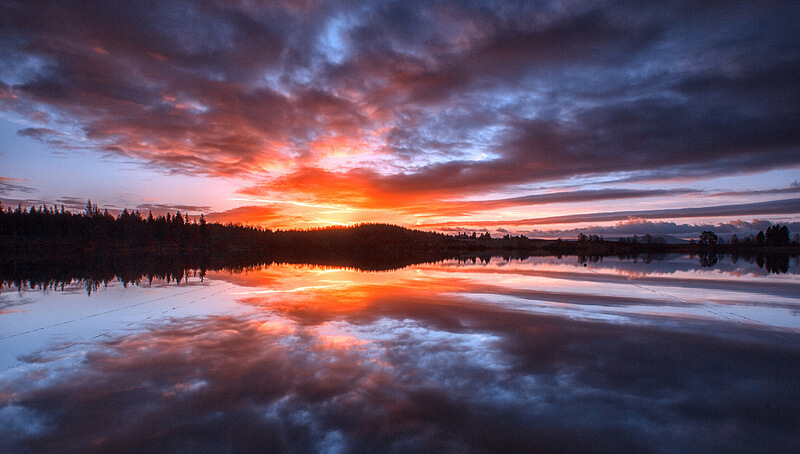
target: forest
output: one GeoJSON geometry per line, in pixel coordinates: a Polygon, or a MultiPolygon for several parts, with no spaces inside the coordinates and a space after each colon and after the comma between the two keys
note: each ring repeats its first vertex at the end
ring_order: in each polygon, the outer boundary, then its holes
{"type": "Polygon", "coordinates": [[[207,222],[204,216],[190,217],[180,213],[159,215],[124,210],[116,216],[88,201],[84,210],[76,213],[61,207],[0,208],[0,282],[67,282],[71,279],[104,279],[115,276],[124,281],[134,281],[153,276],[178,280],[189,270],[238,269],[273,263],[297,263],[347,267],[371,271],[395,269],[414,264],[452,259],[473,260],[501,256],[507,259],[522,259],[535,255],[575,255],[582,259],[614,255],[628,259],[639,256],[656,257],[671,253],[696,255],[703,266],[714,266],[720,254],[728,254],[735,260],[740,257],[766,265],[770,271],[785,272],[789,257],[800,253],[796,236],[792,242],[787,226],[774,225],[756,235],[740,239],[734,236],[727,242],[711,231],[703,231],[697,240],[686,244],[667,244],[660,238],[647,235],[608,241],[597,235],[580,234],[576,240],[546,240],[510,235],[494,238],[487,232],[449,235],[384,224],[362,224],[349,227],[331,227],[303,230],[276,230],[230,223],[207,222]]]}

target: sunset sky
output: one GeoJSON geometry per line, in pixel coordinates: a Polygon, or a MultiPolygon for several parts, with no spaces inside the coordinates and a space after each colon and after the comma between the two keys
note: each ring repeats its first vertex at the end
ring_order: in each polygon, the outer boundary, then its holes
{"type": "Polygon", "coordinates": [[[210,219],[289,229],[375,221],[446,232],[468,231],[573,237],[581,230],[609,236],[650,233],[689,237],[709,227],[726,237],[754,232],[773,222],[788,223],[792,232],[800,232],[800,1],[434,1],[212,0],[128,1],[0,0],[0,200],[4,206],[55,204],[80,211],[89,197],[102,208],[204,214],[210,219]]]}

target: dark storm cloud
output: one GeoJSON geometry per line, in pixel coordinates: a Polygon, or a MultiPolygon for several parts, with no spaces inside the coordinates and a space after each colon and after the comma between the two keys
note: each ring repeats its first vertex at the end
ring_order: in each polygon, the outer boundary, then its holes
{"type": "Polygon", "coordinates": [[[346,136],[396,161],[396,169],[366,160],[354,173],[339,177],[372,175],[369,188],[380,192],[427,191],[443,198],[487,189],[587,175],[620,174],[630,180],[711,176],[799,166],[800,146],[800,23],[800,6],[792,2],[577,2],[339,2],[295,1],[273,2],[222,2],[207,0],[120,2],[27,2],[4,0],[1,5],[2,45],[0,79],[0,106],[43,124],[26,132],[63,149],[79,140],[45,133],[68,121],[94,148],[146,162],[172,172],[271,177],[265,170],[297,162],[312,169],[324,155],[313,143],[331,136],[346,136]]]}
{"type": "MultiPolygon", "coordinates": [[[[384,6],[370,16],[370,25],[355,28],[349,35],[358,51],[352,70],[362,70],[385,79],[386,85],[373,93],[372,101],[400,100],[417,104],[439,104],[467,91],[508,86],[530,75],[548,71],[552,68],[584,63],[617,64],[629,60],[641,49],[649,46],[660,32],[660,25],[646,22],[640,24],[618,20],[599,6],[562,14],[543,2],[539,9],[519,5],[493,10],[489,4],[424,6],[404,3],[384,6]]],[[[349,78],[350,72],[337,69],[337,73],[349,78]]]]}
{"type": "MultiPolygon", "coordinates": [[[[512,19],[500,30],[484,27],[490,38],[454,57],[448,55],[437,74],[418,64],[406,64],[411,70],[395,70],[405,84],[386,91],[395,97],[406,88],[416,94],[415,85],[423,85],[423,97],[429,101],[447,98],[454,91],[478,96],[517,79],[518,72],[507,68],[516,65],[534,73],[550,91],[546,93],[555,110],[585,102],[566,118],[560,115],[502,121],[509,129],[494,149],[500,158],[479,162],[453,160],[388,178],[384,183],[398,190],[474,190],[501,185],[588,174],[627,171],[640,173],[636,179],[711,175],[797,165],[800,132],[794,119],[797,115],[797,56],[785,42],[797,42],[796,24],[774,16],[782,5],[769,4],[775,11],[752,8],[738,4],[723,11],[685,4],[686,15],[656,6],[629,12],[637,26],[625,25],[626,14],[606,14],[596,11],[552,18],[529,42],[521,31],[505,42],[503,37],[514,27],[512,19]],[[656,68],[673,58],[687,64],[697,64],[696,71],[662,67],[660,73],[649,74],[639,66],[649,64],[656,68]],[[549,43],[548,32],[571,49],[571,39],[587,52],[571,52],[557,46],[536,46],[549,43]],[[656,52],[650,44],[657,39],[660,46],[674,49],[675,55],[656,52]],[[750,27],[740,31],[731,19],[750,21],[750,27]],[[480,80],[482,89],[464,89],[470,79],[480,80]],[[550,60],[536,53],[557,47],[550,60]],[[640,47],[627,49],[620,42],[637,42],[640,47]],[[698,41],[689,43],[679,34],[687,33],[698,41]],[[774,53],[775,60],[765,59],[762,51],[774,53]],[[603,58],[616,52],[625,58],[603,58]],[[624,27],[630,35],[612,32],[624,27]],[[571,68],[575,73],[564,73],[562,68],[571,68]],[[714,68],[718,62],[730,66],[714,68]],[[504,75],[498,80],[493,70],[504,75]],[[621,85],[616,78],[629,81],[621,85]],[[431,92],[431,86],[442,90],[431,92]]],[[[497,98],[519,92],[494,92],[497,98]]],[[[424,144],[420,139],[418,153],[424,153],[424,144]]],[[[497,106],[477,103],[489,110],[497,106]]]]}

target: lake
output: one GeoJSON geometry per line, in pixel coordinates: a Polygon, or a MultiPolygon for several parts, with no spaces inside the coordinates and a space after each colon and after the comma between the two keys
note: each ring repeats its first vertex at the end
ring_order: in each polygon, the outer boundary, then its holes
{"type": "Polygon", "coordinates": [[[800,452],[800,267],[794,257],[786,272],[772,273],[757,263],[723,257],[710,267],[689,256],[668,256],[660,260],[625,260],[608,257],[586,262],[575,257],[447,261],[382,272],[302,265],[269,265],[238,272],[191,273],[179,279],[67,283],[45,289],[6,285],[0,294],[0,436],[2,452],[248,452],[253,451],[332,452],[800,452]]]}

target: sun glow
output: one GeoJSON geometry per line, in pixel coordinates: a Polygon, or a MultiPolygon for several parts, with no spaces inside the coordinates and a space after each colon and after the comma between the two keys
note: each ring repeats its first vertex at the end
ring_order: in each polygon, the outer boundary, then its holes
{"type": "Polygon", "coordinates": [[[354,211],[354,210],[344,205],[336,205],[338,206],[294,201],[288,200],[272,199],[250,198],[230,198],[229,200],[235,201],[254,202],[270,204],[286,204],[300,207],[317,208],[322,208],[335,211],[354,211]]]}

